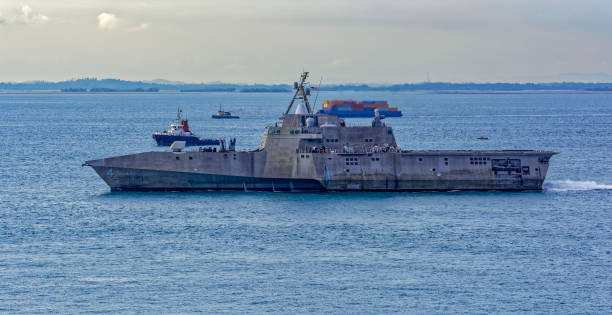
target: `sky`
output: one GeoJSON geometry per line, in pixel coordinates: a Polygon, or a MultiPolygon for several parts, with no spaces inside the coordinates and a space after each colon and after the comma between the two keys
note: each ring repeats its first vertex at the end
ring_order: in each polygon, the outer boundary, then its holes
{"type": "Polygon", "coordinates": [[[23,0],[0,0],[0,81],[62,80],[86,77],[150,80],[158,78],[188,82],[277,83],[293,82],[302,70],[310,71],[314,82],[323,77],[324,83],[411,83],[427,81],[462,82],[489,82],[612,81],[612,1],[520,0],[413,0],[314,0],[304,1],[282,0],[23,0]]]}

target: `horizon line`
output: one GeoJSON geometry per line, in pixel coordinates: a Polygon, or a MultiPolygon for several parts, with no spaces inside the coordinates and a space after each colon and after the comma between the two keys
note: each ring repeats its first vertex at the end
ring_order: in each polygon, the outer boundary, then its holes
{"type": "MultiPolygon", "coordinates": [[[[54,81],[50,80],[5,81],[0,81],[0,84],[23,84],[46,83],[57,83],[70,82],[82,80],[94,80],[98,81],[111,80],[115,80],[125,82],[164,85],[210,85],[214,84],[237,85],[291,85],[291,83],[265,83],[227,82],[220,81],[198,82],[190,82],[171,80],[161,78],[140,80],[131,80],[109,77],[105,78],[91,77],[83,77],[81,78],[74,78],[54,81]],[[166,82],[154,82],[156,81],[168,81],[166,82]]],[[[571,83],[578,84],[612,84],[612,81],[485,81],[481,82],[471,81],[420,81],[416,82],[411,82],[393,83],[387,82],[383,83],[379,82],[349,82],[322,84],[321,86],[346,85],[366,85],[385,86],[399,85],[440,84],[565,84],[571,83]]]]}

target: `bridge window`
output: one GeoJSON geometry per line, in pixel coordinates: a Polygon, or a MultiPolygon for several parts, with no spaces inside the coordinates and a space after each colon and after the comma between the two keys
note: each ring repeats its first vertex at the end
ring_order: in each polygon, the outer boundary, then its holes
{"type": "Polygon", "coordinates": [[[345,158],[346,165],[359,165],[358,160],[358,158],[345,158]]]}
{"type": "Polygon", "coordinates": [[[470,164],[481,165],[486,165],[487,163],[486,161],[490,160],[490,158],[486,157],[470,157],[470,164]]]}

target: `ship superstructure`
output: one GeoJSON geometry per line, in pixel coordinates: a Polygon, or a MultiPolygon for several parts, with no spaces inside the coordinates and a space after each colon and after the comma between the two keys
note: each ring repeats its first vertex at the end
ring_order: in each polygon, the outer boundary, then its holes
{"type": "Polygon", "coordinates": [[[247,190],[298,191],[421,191],[476,190],[541,190],[548,168],[550,158],[556,152],[533,150],[407,150],[397,146],[393,129],[385,124],[378,113],[368,126],[348,126],[336,115],[313,113],[306,91],[308,72],[304,72],[295,84],[295,93],[280,122],[266,127],[260,146],[254,150],[238,152],[234,150],[235,143],[228,149],[223,148],[215,152],[176,150],[172,152],[147,152],[89,161],[84,164],[91,166],[113,190],[247,190]]]}

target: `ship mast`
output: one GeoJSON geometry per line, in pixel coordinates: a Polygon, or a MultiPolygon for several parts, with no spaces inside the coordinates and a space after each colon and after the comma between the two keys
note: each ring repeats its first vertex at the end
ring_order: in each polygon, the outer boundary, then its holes
{"type": "Polygon", "coordinates": [[[305,81],[310,73],[305,71],[301,75],[300,82],[294,82],[294,89],[296,90],[294,95],[285,113],[286,116],[291,109],[293,105],[296,100],[302,100],[306,106],[308,113],[312,115],[312,110],[309,103],[307,96],[307,92],[303,85],[309,84],[305,81]]]}

